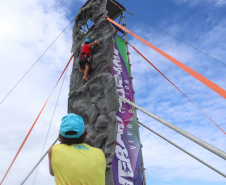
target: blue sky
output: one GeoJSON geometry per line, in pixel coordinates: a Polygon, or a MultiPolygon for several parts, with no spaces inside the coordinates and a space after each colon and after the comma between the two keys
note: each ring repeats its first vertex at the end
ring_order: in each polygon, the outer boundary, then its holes
{"type": "MultiPolygon", "coordinates": [[[[0,101],[27,70],[76,15],[79,9],[86,1],[78,0],[51,0],[47,2],[43,0],[25,0],[18,2],[10,0],[0,2],[2,9],[0,13],[0,82],[1,86],[0,101]]],[[[46,100],[71,55],[72,35],[72,25],[57,41],[29,73],[13,92],[0,106],[0,158],[0,180],[2,178],[23,140],[46,100]]],[[[128,0],[124,5],[129,11],[187,42],[225,63],[226,37],[226,0],[161,0],[155,1],[145,0],[141,1],[133,0],[128,0]]],[[[129,48],[131,55],[132,71],[136,103],[149,111],[226,152],[225,135],[170,84],[131,48],[129,48]]],[[[144,163],[146,170],[147,184],[170,185],[217,185],[226,184],[225,179],[140,126],[141,139],[143,146],[144,163]]],[[[126,13],[126,20],[127,28],[182,62],[225,89],[226,89],[226,66],[221,64],[162,32],[126,13]]],[[[161,56],[134,38],[128,36],[129,42],[141,52],[221,127],[226,131],[226,100],[161,56]]],[[[6,179],[5,184],[19,184],[39,159],[47,131],[55,105],[61,83],[60,82],[43,113],[6,179]]],[[[139,120],[161,134],[226,174],[226,162],[205,150],[171,130],[138,111],[139,120]]],[[[69,80],[72,66],[68,70],[50,130],[45,150],[50,146],[57,136],[61,117],[67,113],[67,99],[69,87],[69,80]]],[[[39,169],[35,184],[54,184],[54,179],[48,174],[48,160],[45,158],[39,169]]],[[[34,177],[33,174],[26,184],[32,184],[34,177]]],[[[125,0],[119,0],[121,4],[125,0]]]]}

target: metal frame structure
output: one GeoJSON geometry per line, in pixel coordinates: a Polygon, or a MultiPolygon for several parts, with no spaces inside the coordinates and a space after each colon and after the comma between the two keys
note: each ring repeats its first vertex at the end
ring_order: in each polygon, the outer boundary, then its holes
{"type": "MultiPolygon", "coordinates": [[[[130,54],[128,49],[128,45],[127,34],[125,31],[124,38],[125,36],[125,41],[127,53],[127,55],[129,66],[130,73],[131,85],[133,89],[133,98],[135,103],[135,99],[134,95],[135,93],[133,86],[133,80],[132,82],[133,78],[132,75],[131,66],[132,66],[130,62],[130,54]]],[[[144,168],[144,164],[142,150],[141,148],[142,163],[142,167],[143,181],[144,185],[146,185],[145,171],[146,169],[144,168]]],[[[125,19],[125,15],[123,10],[122,13],[123,23],[123,27],[126,27],[125,19]]],[[[141,143],[140,134],[138,131],[138,141],[141,143]]],[[[135,114],[137,118],[137,113],[135,108],[134,111],[135,109],[135,114]]],[[[142,144],[141,145],[141,147],[143,147],[142,144]]],[[[137,120],[138,122],[138,117],[137,120]]]]}
{"type": "MultiPolygon", "coordinates": [[[[155,119],[161,123],[167,126],[187,138],[205,148],[216,155],[226,160],[226,153],[211,145],[194,136],[166,121],[160,118],[144,109],[130,101],[120,96],[119,97],[120,99],[138,109],[151,117],[155,119]]],[[[138,121],[138,123],[147,129],[160,137],[171,144],[187,154],[195,159],[208,167],[219,174],[226,178],[226,174],[223,173],[213,167],[197,157],[185,150],[171,141],[159,134],[142,123],[138,121]]],[[[45,153],[27,176],[21,184],[21,185],[25,183],[26,181],[36,168],[41,162],[47,154],[48,152],[47,150],[46,153],[45,153]]],[[[58,138],[57,138],[52,145],[53,145],[57,142],[58,138]]],[[[145,180],[144,183],[145,184],[146,184],[145,180]]]]}
{"type": "MultiPolygon", "coordinates": [[[[132,67],[130,60],[130,54],[128,48],[128,43],[127,34],[125,31],[124,34],[122,36],[118,35],[116,31],[117,36],[121,38],[121,40],[125,42],[126,45],[127,57],[129,65],[129,67],[131,83],[132,89],[133,87],[133,81],[132,81],[133,79],[131,69],[131,65],[132,67]]],[[[125,12],[126,9],[121,5],[121,8],[118,4],[117,5],[115,0],[108,0],[110,1],[118,7],[121,11],[121,13],[116,16],[115,17],[113,20],[119,17],[117,16],[120,16],[118,23],[121,24],[121,19],[123,22],[122,26],[125,27],[126,27],[125,16],[124,12],[125,12]]],[[[141,148],[142,163],[142,167],[143,181],[143,185],[146,185],[145,171],[143,157],[142,153],[142,149],[141,148]]],[[[140,134],[138,131],[138,141],[141,143],[140,134]]],[[[133,88],[133,98],[135,103],[135,98],[134,96],[135,92],[133,88]]],[[[137,118],[136,108],[135,107],[135,112],[134,112],[137,118]]],[[[141,145],[141,147],[143,147],[142,144],[141,145]]],[[[138,117],[137,120],[138,122],[138,117]]],[[[139,124],[138,126],[140,127],[139,124]]]]}
{"type": "MultiPolygon", "coordinates": [[[[135,110],[139,109],[141,111],[145,113],[160,122],[165,125],[194,142],[220,157],[225,160],[226,160],[226,153],[194,136],[166,121],[149,112],[138,106],[134,103],[124,98],[119,96],[119,98],[123,100],[125,102],[133,106],[135,110]]],[[[112,10],[109,17],[114,20],[118,18],[119,16],[119,20],[118,22],[120,25],[122,20],[123,22],[121,26],[126,27],[125,19],[125,15],[124,12],[126,11],[125,7],[124,7],[116,1],[114,0],[108,0],[107,6],[107,10],[110,11],[112,10]]],[[[174,143],[167,139],[162,136],[145,125],[138,121],[138,123],[144,127],[160,137],[176,147],[192,157],[205,165],[219,174],[226,178],[226,174],[224,174],[218,170],[211,166],[206,163],[200,159],[188,152],[174,143]]],[[[121,38],[123,42],[124,41],[126,45],[127,55],[129,66],[129,67],[131,82],[132,87],[133,87],[133,83],[132,81],[133,79],[131,71],[130,54],[128,51],[128,45],[127,34],[126,32],[121,36],[117,34],[117,32],[116,31],[117,36],[121,38]]],[[[48,151],[46,151],[46,153],[41,158],[21,184],[24,184],[25,182],[32,173],[44,158],[47,155],[48,151]]],[[[144,185],[146,185],[145,172],[144,164],[143,159],[142,151],[141,149],[142,162],[143,184],[144,185]]],[[[84,25],[88,30],[88,31],[93,28],[91,27],[89,28],[87,21],[84,25]]],[[[141,143],[140,139],[140,135],[138,131],[138,139],[141,143]]],[[[86,30],[81,27],[81,28],[84,32],[88,32],[86,30]]],[[[53,144],[57,143],[58,137],[54,142],[53,144]]],[[[91,18],[88,14],[90,20],[92,21],[92,16],[91,18]]],[[[133,90],[133,98],[135,93],[133,90]]],[[[136,110],[134,113],[137,116],[136,110]]],[[[89,2],[88,0],[87,2],[83,7],[89,2]]]]}
{"type": "MultiPolygon", "coordinates": [[[[126,10],[126,8],[115,0],[108,0],[107,2],[106,9],[108,12],[108,17],[114,20],[118,18],[119,18],[118,23],[122,25],[124,27],[126,27],[125,19],[125,15],[124,13],[126,10]],[[122,24],[121,22],[122,20],[122,24]]],[[[92,29],[92,25],[89,29],[88,23],[87,25],[88,20],[91,20],[93,22],[92,18],[92,14],[86,13],[84,8],[90,1],[91,0],[88,0],[83,6],[82,8],[81,8],[83,12],[82,15],[85,22],[83,22],[83,26],[82,24],[80,28],[83,32],[87,33],[92,29]],[[88,31],[85,29],[85,25],[88,30],[88,31]],[[84,25],[84,29],[83,27],[84,25]]],[[[130,77],[132,89],[133,87],[133,83],[132,81],[133,79],[131,70],[130,55],[128,48],[128,46],[127,33],[125,32],[120,36],[118,33],[117,29],[115,34],[126,44],[126,51],[129,67],[130,77]]],[[[143,159],[142,151],[141,149],[142,163],[142,167],[143,181],[143,185],[146,185],[145,172],[144,164],[143,159]]],[[[140,134],[138,130],[138,141],[141,143],[140,134]]],[[[136,116],[137,122],[138,120],[136,110],[137,109],[134,109],[134,113],[136,116]]],[[[135,92],[133,89],[133,91],[133,99],[135,100],[134,96],[135,92]]],[[[138,127],[140,127],[139,125],[138,123],[138,127]]],[[[143,147],[142,144],[141,145],[141,147],[143,147]]],[[[89,11],[88,9],[87,11],[89,11]]]]}

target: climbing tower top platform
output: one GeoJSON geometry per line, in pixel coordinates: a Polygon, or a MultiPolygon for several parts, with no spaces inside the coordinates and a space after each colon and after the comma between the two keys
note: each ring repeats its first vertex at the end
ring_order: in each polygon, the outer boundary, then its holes
{"type": "MultiPolygon", "coordinates": [[[[123,13],[121,12],[126,10],[126,8],[125,7],[115,0],[107,0],[107,4],[106,9],[108,12],[108,17],[114,20],[120,15],[123,13]]],[[[91,1],[93,0],[89,0],[82,6],[84,7],[91,1]]],[[[92,20],[91,16],[90,19],[92,20]]]]}

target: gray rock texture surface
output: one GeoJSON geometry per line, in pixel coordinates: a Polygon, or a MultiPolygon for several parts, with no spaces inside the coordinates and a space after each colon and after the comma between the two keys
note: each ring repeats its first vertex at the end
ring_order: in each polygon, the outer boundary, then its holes
{"type": "Polygon", "coordinates": [[[88,134],[85,141],[92,146],[102,149],[106,157],[107,168],[106,171],[106,185],[114,184],[113,179],[112,169],[110,164],[114,155],[117,131],[117,126],[116,113],[119,107],[117,94],[114,77],[108,72],[112,62],[114,53],[114,34],[115,32],[113,26],[106,19],[107,13],[106,8],[107,0],[91,0],[83,6],[78,13],[75,22],[73,30],[73,40],[72,51],[74,54],[74,60],[70,83],[70,89],[68,101],[68,113],[72,112],[83,117],[88,134]],[[79,70],[79,57],[81,53],[82,44],[86,38],[90,38],[93,41],[98,40],[98,45],[93,46],[92,51],[93,59],[89,76],[90,81],[88,82],[82,79],[83,75],[79,70]],[[94,24],[90,30],[86,33],[80,30],[83,24],[89,17],[91,17],[94,22],[94,24]]]}

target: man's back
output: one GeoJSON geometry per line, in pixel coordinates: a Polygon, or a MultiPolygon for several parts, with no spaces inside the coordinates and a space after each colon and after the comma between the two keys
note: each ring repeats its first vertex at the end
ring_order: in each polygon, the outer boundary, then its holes
{"type": "Polygon", "coordinates": [[[81,144],[76,144],[72,145],[60,144],[54,145],[52,152],[52,166],[55,177],[55,181],[57,185],[105,185],[105,177],[106,161],[103,152],[99,149],[90,146],[87,144],[83,143],[81,144]]]}

